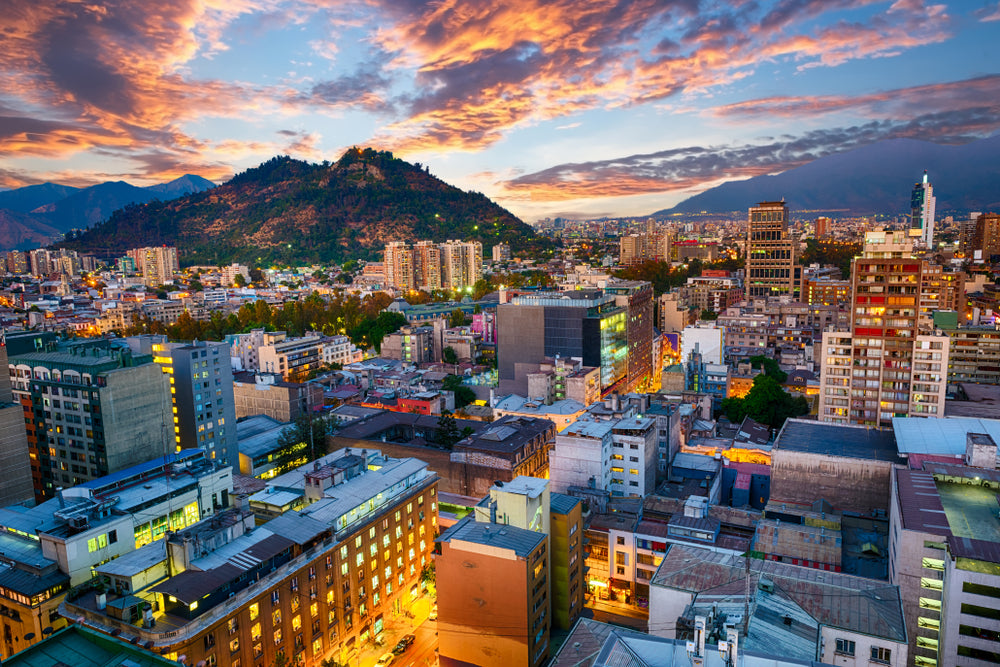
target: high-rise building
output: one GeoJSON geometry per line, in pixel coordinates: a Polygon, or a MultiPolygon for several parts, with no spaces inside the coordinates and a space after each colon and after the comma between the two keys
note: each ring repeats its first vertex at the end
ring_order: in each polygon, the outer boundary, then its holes
{"type": "Polygon", "coordinates": [[[420,288],[428,291],[440,289],[442,285],[441,251],[437,245],[429,241],[418,241],[413,248],[413,260],[415,284],[420,288]]]}
{"type": "Polygon", "coordinates": [[[8,372],[7,349],[4,339],[0,338],[0,470],[3,470],[4,479],[0,486],[0,507],[11,505],[33,500],[32,475],[24,416],[21,405],[15,401],[8,372]]]}
{"type": "Polygon", "coordinates": [[[616,304],[627,309],[626,339],[628,348],[626,382],[623,391],[626,393],[634,391],[646,391],[653,380],[655,370],[652,355],[652,345],[654,324],[653,301],[653,289],[651,283],[643,281],[616,281],[605,286],[605,294],[614,295],[616,304]]]}
{"type": "Polygon", "coordinates": [[[815,224],[815,238],[822,238],[826,236],[830,233],[832,220],[828,217],[816,217],[815,224]]]}
{"type": "Polygon", "coordinates": [[[220,342],[196,341],[190,344],[170,343],[163,341],[152,343],[151,349],[155,361],[169,378],[174,415],[173,426],[176,450],[197,448],[204,450],[211,459],[229,466],[237,461],[236,417],[233,376],[227,344],[220,342]]]}
{"type": "Polygon", "coordinates": [[[604,392],[626,379],[628,370],[628,309],[616,303],[616,296],[597,290],[578,290],[573,292],[538,292],[517,295],[497,308],[498,364],[501,392],[525,395],[527,391],[527,372],[535,370],[547,358],[558,356],[580,357],[584,366],[601,367],[601,387],[604,392]]]}
{"type": "Polygon", "coordinates": [[[29,273],[29,255],[21,251],[14,250],[7,253],[7,268],[11,273],[20,275],[29,273]]]}
{"type": "Polygon", "coordinates": [[[9,360],[14,395],[19,399],[24,412],[36,499],[53,497],[58,488],[77,485],[172,452],[174,443],[169,426],[172,422],[170,391],[167,379],[150,356],[132,354],[131,350],[109,345],[77,344],[53,350],[12,355],[9,360]]]}
{"type": "Polygon", "coordinates": [[[800,297],[801,279],[801,267],[797,265],[797,240],[788,232],[788,208],[784,201],[774,202],[762,202],[749,209],[746,248],[746,289],[747,299],[771,296],[790,296],[796,300],[800,297]]]}
{"type": "Polygon", "coordinates": [[[482,276],[482,244],[477,241],[466,242],[454,240],[450,240],[440,245],[442,275],[441,284],[444,289],[459,290],[471,289],[482,276]]]}
{"type": "Polygon", "coordinates": [[[172,283],[174,272],[179,270],[179,263],[176,247],[162,246],[158,247],[147,247],[132,249],[126,252],[135,262],[136,270],[143,275],[144,284],[148,286],[157,286],[172,283]]]}
{"type": "Polygon", "coordinates": [[[974,232],[967,257],[978,262],[991,262],[994,256],[1000,255],[1000,214],[992,213],[980,214],[976,219],[974,232]]]}
{"type": "Polygon", "coordinates": [[[911,207],[909,236],[913,239],[922,247],[929,249],[933,249],[936,199],[933,193],[933,188],[928,179],[928,175],[925,169],[922,181],[915,184],[911,194],[911,207]]]}
{"type": "Polygon", "coordinates": [[[387,285],[400,290],[410,290],[415,288],[415,283],[413,250],[404,242],[392,242],[386,245],[384,257],[384,266],[387,285]]]}
{"type": "Polygon", "coordinates": [[[493,261],[497,262],[510,261],[512,255],[510,245],[506,243],[498,243],[493,246],[491,252],[493,261]]]}
{"type": "Polygon", "coordinates": [[[874,231],[866,233],[863,255],[853,261],[851,323],[850,331],[828,331],[823,333],[819,420],[838,423],[888,427],[894,417],[913,416],[944,417],[945,394],[949,356],[949,340],[946,335],[920,326],[920,306],[924,272],[928,264],[912,256],[913,244],[903,232],[874,231]]]}

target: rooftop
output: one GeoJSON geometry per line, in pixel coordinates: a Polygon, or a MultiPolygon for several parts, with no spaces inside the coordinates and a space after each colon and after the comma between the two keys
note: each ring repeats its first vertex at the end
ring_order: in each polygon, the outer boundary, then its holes
{"type": "Polygon", "coordinates": [[[453,541],[466,542],[513,551],[518,557],[526,558],[548,537],[543,533],[522,529],[513,526],[474,521],[471,515],[461,520],[439,537],[437,541],[450,543],[453,541]]]}
{"type": "Polygon", "coordinates": [[[893,418],[893,430],[900,455],[917,454],[939,455],[963,457],[966,452],[966,433],[984,433],[990,435],[995,442],[1000,442],[1000,420],[973,418],[975,417],[955,417],[934,419],[910,418],[893,418]]]}
{"type": "MultiPolygon", "coordinates": [[[[780,562],[752,560],[751,565],[751,585],[755,587],[762,576],[773,582],[775,591],[797,605],[820,624],[899,642],[906,642],[907,638],[898,588],[882,581],[797,566],[780,562]]],[[[650,584],[700,594],[700,598],[743,596],[746,584],[745,558],[693,546],[671,545],[650,584]]]]}
{"type": "Polygon", "coordinates": [[[237,422],[237,439],[239,452],[247,457],[254,458],[274,451],[278,446],[278,440],[282,433],[290,424],[276,420],[265,415],[257,415],[237,422]]]}
{"type": "Polygon", "coordinates": [[[172,661],[136,646],[102,633],[75,624],[58,631],[39,643],[35,644],[4,660],[4,665],[15,667],[63,667],[70,665],[77,667],[116,667],[120,665],[130,667],[179,667],[180,663],[172,661]]]}
{"type": "MultiPolygon", "coordinates": [[[[577,506],[582,503],[579,499],[565,494],[557,493],[550,493],[550,508],[553,513],[564,515],[568,514],[577,506]]],[[[439,501],[443,501],[439,494],[439,501]]]]}
{"type": "MultiPolygon", "coordinates": [[[[787,419],[775,440],[774,451],[793,451],[842,457],[900,463],[893,432],[856,426],[836,425],[801,419],[787,419]]],[[[941,419],[910,419],[906,421],[933,422],[948,421],[941,419]]]]}

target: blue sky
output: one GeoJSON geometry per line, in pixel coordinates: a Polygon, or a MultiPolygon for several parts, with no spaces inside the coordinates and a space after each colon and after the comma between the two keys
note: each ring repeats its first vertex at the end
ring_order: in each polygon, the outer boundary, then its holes
{"type": "Polygon", "coordinates": [[[390,150],[460,187],[484,192],[528,221],[550,215],[639,215],[662,209],[722,181],[781,171],[832,153],[899,136],[946,143],[965,143],[1000,130],[1000,1],[848,0],[802,0],[710,2],[695,0],[484,0],[479,2],[398,0],[174,0],[168,3],[6,1],[0,45],[0,187],[52,181],[78,185],[119,179],[143,185],[194,172],[219,182],[278,153],[313,161],[333,160],[354,144],[390,150]]]}

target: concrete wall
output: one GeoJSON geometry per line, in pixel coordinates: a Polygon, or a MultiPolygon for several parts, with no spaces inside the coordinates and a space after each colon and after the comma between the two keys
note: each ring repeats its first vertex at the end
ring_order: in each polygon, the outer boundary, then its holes
{"type": "Polygon", "coordinates": [[[169,381],[158,365],[150,363],[139,366],[117,369],[107,373],[107,386],[100,390],[100,402],[106,446],[108,470],[114,472],[173,452],[175,447],[169,381]]]}
{"type": "MultiPolygon", "coordinates": [[[[3,481],[0,485],[0,508],[34,499],[34,495],[27,437],[25,428],[23,408],[19,403],[0,404],[0,468],[3,472],[3,481]]],[[[0,368],[0,373],[6,378],[7,369],[4,363],[0,368]]]]}
{"type": "Polygon", "coordinates": [[[528,563],[510,551],[484,547],[494,553],[486,553],[456,548],[456,542],[442,543],[442,552],[436,560],[439,615],[438,626],[440,665],[477,665],[481,667],[507,667],[513,665],[530,666],[528,563]]]}
{"type": "Polygon", "coordinates": [[[771,501],[809,504],[821,499],[827,500],[837,511],[857,513],[870,516],[873,509],[879,509],[888,512],[892,463],[865,459],[857,459],[785,450],[778,448],[772,454],[771,501]]]}
{"type": "Polygon", "coordinates": [[[648,633],[654,636],[666,638],[675,638],[677,621],[687,607],[692,601],[694,596],[690,593],[660,586],[650,584],[649,599],[649,610],[648,633]]]}
{"type": "Polygon", "coordinates": [[[603,440],[565,435],[556,435],[555,447],[550,453],[549,468],[552,491],[565,494],[570,486],[588,487],[590,478],[594,477],[596,487],[603,490],[608,490],[609,468],[606,464],[611,455],[611,438],[610,431],[603,440]]]}
{"type": "Polygon", "coordinates": [[[892,667],[904,667],[907,663],[907,646],[884,639],[827,626],[820,626],[820,632],[823,644],[823,652],[820,656],[820,662],[846,667],[869,667],[873,665],[888,665],[892,667]],[[837,638],[855,642],[855,652],[853,657],[835,653],[837,638]],[[889,662],[878,662],[870,660],[872,647],[880,647],[889,649],[891,653],[889,662]]]}
{"type": "Polygon", "coordinates": [[[438,474],[441,478],[439,487],[442,492],[479,497],[487,496],[490,488],[496,480],[509,481],[514,478],[511,470],[480,466],[469,463],[452,461],[450,451],[431,447],[361,440],[336,436],[327,436],[327,451],[332,452],[345,447],[382,451],[384,455],[394,458],[414,457],[427,463],[430,470],[438,474]]]}

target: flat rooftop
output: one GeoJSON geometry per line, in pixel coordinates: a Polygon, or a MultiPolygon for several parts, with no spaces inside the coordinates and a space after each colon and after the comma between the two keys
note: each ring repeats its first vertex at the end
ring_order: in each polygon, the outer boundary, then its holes
{"type": "MultiPolygon", "coordinates": [[[[777,436],[774,446],[775,451],[792,451],[841,457],[898,463],[902,462],[897,451],[895,438],[893,432],[856,426],[836,425],[801,419],[788,419],[777,436]]],[[[947,421],[940,419],[913,419],[909,421],[932,422],[947,421]]]]}
{"type": "Polygon", "coordinates": [[[547,539],[546,535],[542,533],[518,528],[513,526],[474,521],[471,516],[467,516],[442,534],[438,541],[443,542],[461,541],[514,551],[520,557],[527,557],[539,544],[547,539]]]}
{"type": "Polygon", "coordinates": [[[984,433],[990,435],[994,441],[1000,443],[1000,420],[971,417],[947,418],[893,418],[893,430],[900,455],[920,454],[963,457],[966,451],[966,434],[971,433],[984,433]]]}

